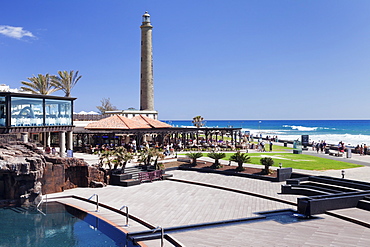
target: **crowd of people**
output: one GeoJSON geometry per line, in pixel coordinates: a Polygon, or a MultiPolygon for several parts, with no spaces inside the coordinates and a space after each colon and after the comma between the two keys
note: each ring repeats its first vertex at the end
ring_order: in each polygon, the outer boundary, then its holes
{"type": "Polygon", "coordinates": [[[357,145],[355,148],[355,152],[360,154],[361,155],[367,155],[368,147],[365,143],[364,145],[360,144],[362,145],[357,145]]]}
{"type": "Polygon", "coordinates": [[[55,156],[57,152],[55,147],[50,148],[52,147],[49,146],[46,146],[44,150],[45,154],[53,154],[51,155],[55,156]]]}
{"type": "Polygon", "coordinates": [[[324,152],[327,145],[325,141],[323,140],[324,141],[319,141],[315,143],[316,142],[312,142],[312,150],[316,150],[318,154],[320,151],[321,153],[324,152]]]}
{"type": "MultiPolygon", "coordinates": [[[[313,142],[311,143],[312,149],[317,151],[317,153],[321,152],[321,153],[325,152],[325,150],[327,146],[327,144],[325,140],[321,140],[323,141],[313,142]]],[[[362,145],[358,145],[354,148],[353,152],[362,155],[367,155],[368,150],[368,146],[365,144],[360,144],[362,145]]],[[[337,146],[338,153],[339,152],[345,152],[347,147],[345,146],[344,142],[340,141],[337,146]]]]}
{"type": "Polygon", "coordinates": [[[189,149],[191,150],[196,149],[200,151],[207,149],[207,150],[211,149],[217,151],[221,151],[225,149],[230,149],[233,151],[240,150],[238,149],[245,150],[252,149],[261,152],[272,151],[273,147],[273,141],[277,141],[277,136],[272,137],[266,136],[265,140],[260,136],[255,138],[259,140],[254,140],[253,134],[247,138],[245,138],[239,142],[233,142],[229,140],[224,140],[206,139],[203,137],[196,139],[190,139],[183,143],[180,138],[173,142],[160,144],[157,142],[149,141],[145,141],[138,145],[137,144],[136,140],[131,140],[127,143],[122,143],[121,145],[115,144],[90,145],[86,146],[86,152],[91,153],[97,153],[102,151],[113,150],[118,146],[123,146],[127,150],[134,153],[138,152],[147,148],[156,148],[162,150],[164,155],[168,156],[173,154],[177,151],[181,151],[189,149]]]}

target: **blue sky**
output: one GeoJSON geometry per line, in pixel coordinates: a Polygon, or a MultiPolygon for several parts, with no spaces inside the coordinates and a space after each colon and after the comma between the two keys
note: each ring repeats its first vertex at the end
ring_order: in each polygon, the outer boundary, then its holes
{"type": "MultiPolygon", "coordinates": [[[[56,74],[58,70],[77,70],[83,76],[72,92],[72,96],[79,98],[75,102],[75,111],[95,111],[102,98],[109,98],[118,109],[139,108],[140,34],[141,16],[146,11],[150,12],[153,29],[153,43],[155,106],[161,120],[189,120],[198,114],[208,119],[369,119],[370,65],[370,0],[229,0],[165,0],[151,1],[137,0],[133,1],[123,0],[48,0],[2,1],[0,11],[0,84],[7,84],[14,88],[19,88],[23,80],[38,74],[56,74]]],[[[54,95],[63,95],[62,91],[54,95]]]]}

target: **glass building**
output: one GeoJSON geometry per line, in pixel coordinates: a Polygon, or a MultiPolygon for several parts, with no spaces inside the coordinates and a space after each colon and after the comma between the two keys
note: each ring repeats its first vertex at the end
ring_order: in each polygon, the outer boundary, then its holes
{"type": "Polygon", "coordinates": [[[23,142],[33,141],[41,143],[45,147],[59,147],[61,157],[65,156],[66,150],[73,150],[73,103],[76,98],[21,93],[7,92],[0,92],[0,133],[0,137],[5,139],[11,136],[23,142]]]}
{"type": "Polygon", "coordinates": [[[76,98],[71,98],[45,95],[25,94],[6,92],[0,92],[0,133],[7,133],[32,132],[37,129],[38,132],[42,132],[62,130],[69,131],[73,129],[73,102],[76,98]]]}

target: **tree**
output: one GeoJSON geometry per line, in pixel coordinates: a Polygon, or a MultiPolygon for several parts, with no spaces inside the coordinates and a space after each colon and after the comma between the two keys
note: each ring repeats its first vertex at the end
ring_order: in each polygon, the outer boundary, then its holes
{"type": "Polygon", "coordinates": [[[59,90],[60,89],[56,88],[53,82],[53,77],[48,74],[44,75],[40,74],[39,73],[37,77],[35,76],[27,78],[31,82],[23,81],[21,83],[26,86],[20,88],[24,91],[31,92],[32,94],[36,94],[47,95],[54,93],[54,92],[59,90]]]}
{"type": "Polygon", "coordinates": [[[247,154],[243,153],[239,153],[241,152],[239,150],[238,152],[232,155],[229,160],[232,161],[237,162],[238,164],[238,166],[236,170],[239,171],[239,172],[244,170],[243,163],[247,163],[250,162],[250,158],[247,154]]]}
{"type": "Polygon", "coordinates": [[[196,165],[196,160],[201,157],[203,156],[203,154],[199,152],[195,153],[190,152],[192,153],[187,153],[186,156],[191,159],[192,159],[192,163],[195,167],[196,165]]]}
{"type": "Polygon", "coordinates": [[[270,157],[264,157],[266,158],[261,158],[260,161],[261,164],[265,166],[264,170],[264,174],[270,174],[270,169],[268,168],[274,164],[274,160],[270,157]]]}
{"type": "Polygon", "coordinates": [[[53,78],[53,82],[54,86],[60,90],[64,91],[66,97],[70,97],[70,94],[72,89],[82,77],[80,74],[80,76],[78,75],[79,71],[76,71],[76,73],[72,70],[68,72],[66,71],[58,71],[58,75],[60,76],[54,76],[53,78]]]}
{"type": "Polygon", "coordinates": [[[194,117],[192,122],[194,126],[198,127],[196,128],[203,127],[205,124],[204,118],[200,116],[195,116],[197,117],[194,117]]]}
{"type": "Polygon", "coordinates": [[[117,108],[111,104],[110,99],[111,98],[103,98],[101,101],[101,106],[97,106],[95,107],[99,110],[101,114],[103,114],[107,111],[112,111],[117,110],[117,108]]]}
{"type": "Polygon", "coordinates": [[[162,159],[164,158],[164,154],[158,151],[160,150],[153,148],[145,148],[140,154],[139,159],[138,159],[140,163],[142,163],[146,166],[150,166],[154,160],[154,162],[153,165],[155,169],[159,168],[158,163],[158,159],[162,159]]]}
{"type": "Polygon", "coordinates": [[[220,159],[225,158],[226,154],[224,153],[215,152],[211,152],[207,154],[208,157],[214,159],[215,161],[213,165],[212,164],[212,168],[217,169],[222,167],[222,166],[219,162],[220,159]]]}
{"type": "Polygon", "coordinates": [[[114,167],[113,169],[116,170],[120,165],[122,168],[123,172],[128,162],[133,159],[133,154],[129,152],[123,147],[117,147],[113,152],[113,154],[115,157],[114,161],[113,159],[114,167]]]}
{"type": "Polygon", "coordinates": [[[114,154],[113,151],[109,150],[102,150],[99,154],[100,167],[103,167],[105,163],[106,164],[107,164],[109,168],[109,172],[110,171],[112,170],[113,154],[114,154]]]}

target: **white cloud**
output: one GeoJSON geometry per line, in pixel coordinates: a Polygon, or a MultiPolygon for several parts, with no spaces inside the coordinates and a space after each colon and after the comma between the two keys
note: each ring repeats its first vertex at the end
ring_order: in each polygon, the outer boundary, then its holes
{"type": "Polygon", "coordinates": [[[29,37],[36,37],[29,31],[23,30],[23,27],[17,27],[2,25],[0,25],[0,34],[2,34],[9,37],[13,38],[20,39],[26,36],[29,37]]]}

